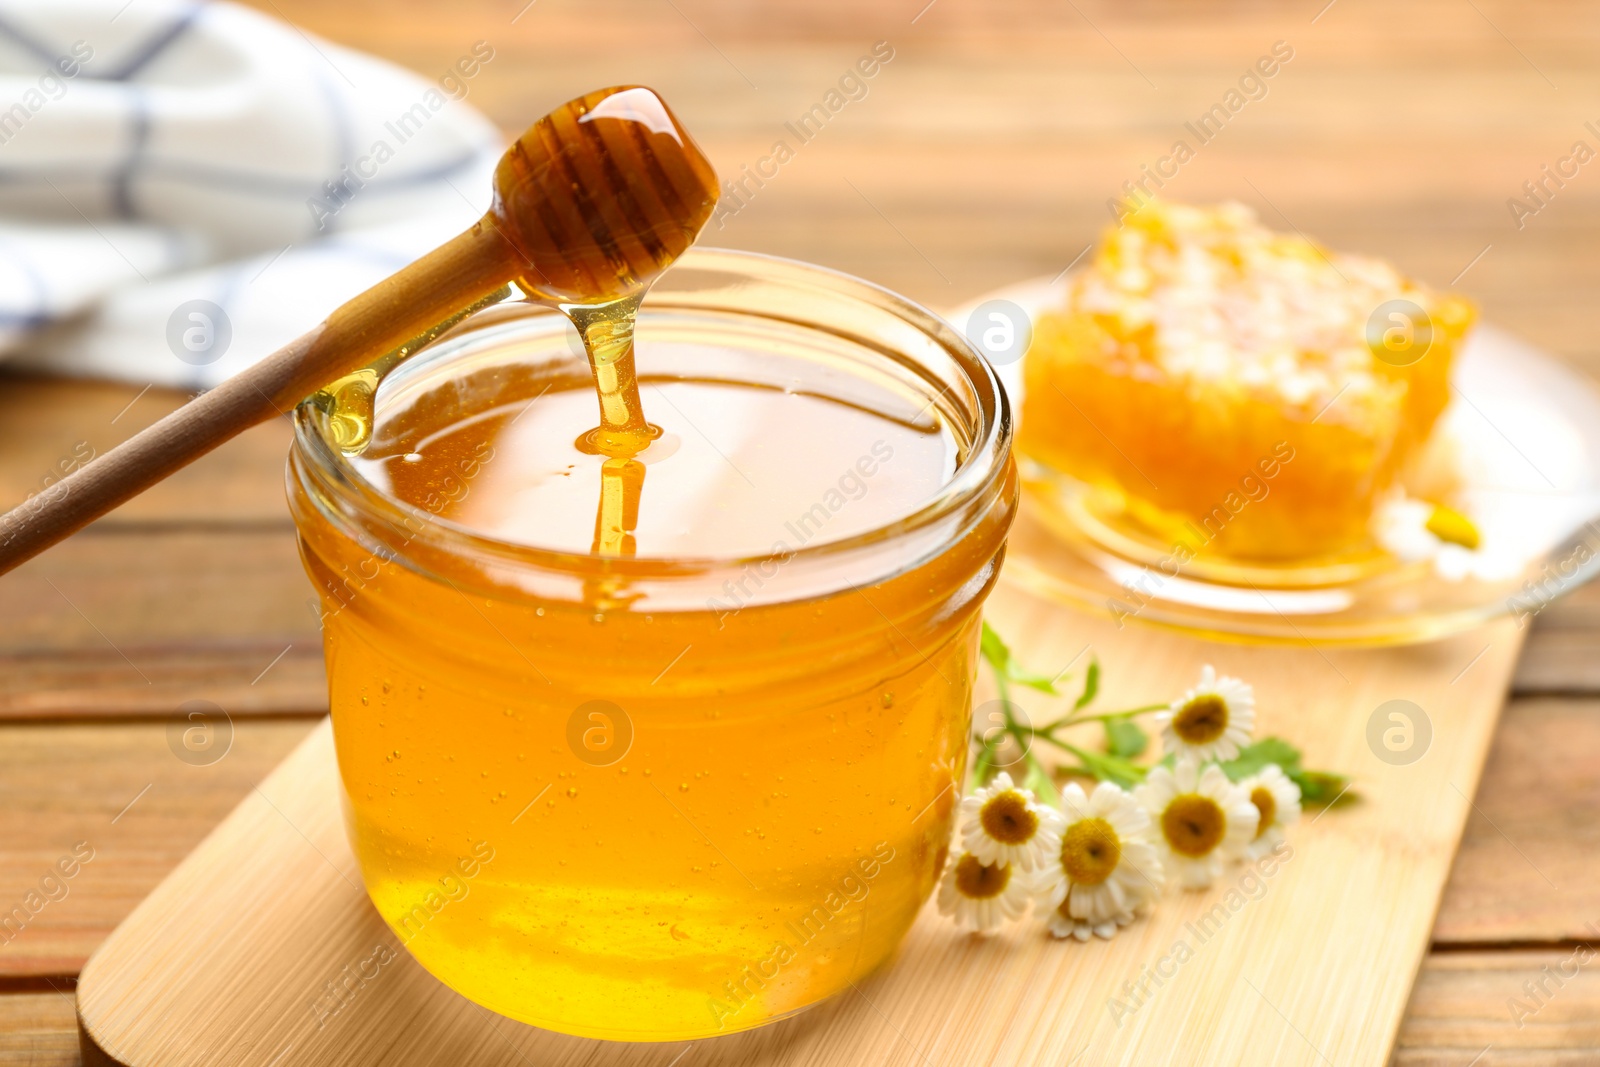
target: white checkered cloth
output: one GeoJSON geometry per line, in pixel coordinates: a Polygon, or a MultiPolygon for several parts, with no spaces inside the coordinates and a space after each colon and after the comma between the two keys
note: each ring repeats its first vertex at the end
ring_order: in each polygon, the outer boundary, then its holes
{"type": "Polygon", "coordinates": [[[470,225],[485,210],[503,140],[492,124],[466,103],[489,49],[466,39],[459,43],[464,63],[432,80],[316,38],[235,4],[138,0],[0,0],[0,358],[44,371],[206,389],[315,325],[332,308],[470,225]],[[201,303],[222,308],[220,323],[201,303]]]}

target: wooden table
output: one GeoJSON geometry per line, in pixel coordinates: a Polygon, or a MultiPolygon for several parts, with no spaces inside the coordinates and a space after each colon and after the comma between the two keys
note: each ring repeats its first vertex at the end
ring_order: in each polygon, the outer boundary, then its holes
{"type": "MultiPolygon", "coordinates": [[[[425,72],[438,71],[481,39],[497,51],[469,98],[512,131],[561,100],[599,84],[638,80],[662,90],[728,177],[768,155],[774,141],[880,39],[892,43],[895,58],[709,240],[809,259],[862,274],[941,307],[1001,284],[1065,268],[1107,220],[1105,203],[1281,39],[1295,56],[1168,187],[1175,199],[1243,199],[1277,227],[1296,227],[1338,246],[1380,253],[1435,284],[1456,283],[1493,319],[1596,374],[1600,351],[1588,328],[1600,275],[1600,173],[1582,172],[1518,230],[1505,203],[1580,138],[1600,146],[1583,123],[1600,119],[1600,12],[1579,3],[1438,0],[1397,7],[1364,0],[1283,4],[1005,0],[737,4],[730,0],[533,0],[453,3],[260,0],[263,9],[425,72]]],[[[80,965],[109,930],[307,731],[326,706],[316,624],[281,495],[287,426],[259,428],[0,582],[0,913],[9,912],[81,841],[94,853],[14,939],[0,933],[0,1064],[76,1064],[71,992],[80,965]],[[231,715],[231,747],[217,763],[197,767],[174,756],[179,706],[208,699],[231,715]]],[[[1600,592],[1581,592],[1536,619],[1396,1053],[1401,1064],[1593,1063],[1600,1057],[1600,982],[1580,972],[1517,1024],[1509,1002],[1580,947],[1600,934],[1600,695],[1600,592]]],[[[0,376],[0,507],[17,502],[83,442],[101,452],[183,400],[135,386],[0,376]]]]}

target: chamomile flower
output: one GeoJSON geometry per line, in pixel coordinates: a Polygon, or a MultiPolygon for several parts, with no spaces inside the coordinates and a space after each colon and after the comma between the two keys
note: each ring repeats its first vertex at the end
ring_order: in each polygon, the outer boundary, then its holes
{"type": "Polygon", "coordinates": [[[1075,920],[1093,929],[1111,922],[1109,937],[1116,923],[1128,921],[1158,894],[1165,880],[1161,862],[1150,839],[1152,828],[1150,817],[1132,796],[1114,783],[1100,782],[1089,795],[1075,781],[1063,789],[1062,801],[1065,823],[1055,861],[1035,875],[1035,886],[1044,906],[1059,914],[1051,920],[1053,929],[1075,920]]]}
{"type": "Polygon", "coordinates": [[[1431,563],[1435,575],[1447,581],[1459,582],[1467,580],[1502,581],[1519,574],[1529,558],[1529,550],[1499,536],[1485,536],[1469,516],[1456,509],[1407,497],[1403,493],[1388,498],[1375,509],[1372,522],[1373,537],[1383,549],[1404,563],[1431,563]]]}
{"type": "Polygon", "coordinates": [[[1133,915],[1119,915],[1115,919],[1096,923],[1075,919],[1065,914],[1066,902],[1062,906],[1051,911],[1047,920],[1047,927],[1053,936],[1060,939],[1071,937],[1086,943],[1092,935],[1109,940],[1120,927],[1128,925],[1133,919],[1133,915]]]}
{"type": "Polygon", "coordinates": [[[1202,771],[1196,761],[1180,757],[1174,769],[1156,766],[1134,794],[1156,824],[1156,848],[1171,875],[1187,889],[1207,888],[1220,874],[1225,863],[1239,859],[1254,839],[1260,816],[1247,791],[1230,781],[1217,764],[1207,764],[1202,771]]]}
{"type": "Polygon", "coordinates": [[[1024,874],[1036,871],[1050,863],[1059,845],[1063,819],[1058,811],[1036,802],[1031,791],[1015,787],[1008,773],[1001,772],[989,786],[961,800],[962,846],[984,864],[1011,864],[1024,874]]]}
{"type": "Polygon", "coordinates": [[[1249,741],[1255,718],[1255,701],[1252,687],[1237,678],[1218,675],[1209,663],[1202,670],[1199,684],[1154,717],[1161,730],[1165,752],[1191,756],[1198,762],[1231,760],[1249,741]]]}
{"type": "Polygon", "coordinates": [[[1276,764],[1269,764],[1259,773],[1241,780],[1238,784],[1258,811],[1259,819],[1254,837],[1245,851],[1248,857],[1254,859],[1265,855],[1285,839],[1285,830],[1297,821],[1301,813],[1301,790],[1276,764]]]}
{"type": "Polygon", "coordinates": [[[1020,917],[1027,906],[1029,893],[1026,881],[1009,863],[985,864],[974,854],[965,851],[950,863],[942,879],[937,898],[938,911],[961,924],[970,926],[980,932],[991,932],[1006,921],[1020,917]]]}

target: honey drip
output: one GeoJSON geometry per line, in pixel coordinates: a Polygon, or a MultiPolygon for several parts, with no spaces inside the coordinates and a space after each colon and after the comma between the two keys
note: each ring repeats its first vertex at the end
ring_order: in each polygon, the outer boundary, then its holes
{"type": "Polygon", "coordinates": [[[634,351],[634,331],[637,312],[644,293],[640,291],[609,303],[581,305],[564,305],[562,309],[573,323],[582,339],[595,382],[600,412],[600,426],[579,446],[613,458],[631,457],[642,450],[659,432],[649,425],[644,416],[637,378],[634,351]]]}
{"type": "Polygon", "coordinates": [[[633,557],[637,551],[635,534],[646,471],[645,465],[634,458],[663,432],[645,419],[638,383],[633,341],[637,312],[643,296],[643,291],[605,304],[561,306],[578,330],[593,374],[599,406],[600,424],[574,442],[580,450],[606,457],[601,469],[601,482],[592,554],[613,557],[633,557]]]}
{"type": "Polygon", "coordinates": [[[635,534],[646,469],[643,463],[631,458],[614,457],[606,459],[601,470],[601,489],[592,554],[615,557],[632,557],[637,551],[635,534]]]}

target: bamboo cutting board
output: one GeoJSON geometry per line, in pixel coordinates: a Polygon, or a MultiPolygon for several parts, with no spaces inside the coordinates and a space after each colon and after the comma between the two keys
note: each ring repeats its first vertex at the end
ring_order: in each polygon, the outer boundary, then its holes
{"type": "Polygon", "coordinates": [[[1256,684],[1261,732],[1278,734],[1306,749],[1308,763],[1355,774],[1360,801],[1305,819],[1290,834],[1294,855],[1268,877],[1242,886],[1233,874],[1203,893],[1167,892],[1154,912],[1107,942],[1054,941],[1034,921],[987,939],[960,932],[927,907],[896,958],[868,982],[790,1020],[746,1033],[694,1043],[631,1046],[566,1037],[512,1022],[458,997],[410,959],[367,901],[343,833],[330,728],[325,722],[140,905],[87,963],[77,991],[84,1064],[135,1067],[288,1067],[311,1064],[662,1067],[1027,1064],[1381,1064],[1390,1054],[1522,638],[1509,620],[1430,645],[1376,651],[1227,646],[1071,613],[1001,585],[988,615],[1033,670],[1082,669],[1091,646],[1106,668],[1106,708],[1177,694],[1207,661],[1256,684]],[[1368,738],[1371,713],[1394,698],[1422,708],[1431,737],[1414,763],[1380,758],[1368,738]],[[346,987],[343,1010],[318,1022],[328,982],[346,987]]]}

